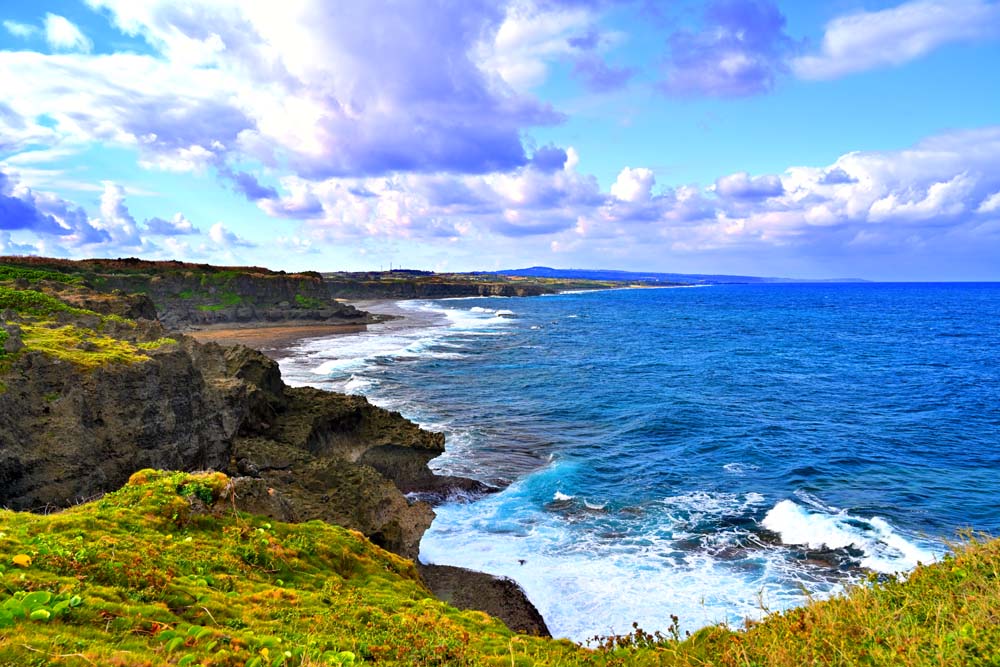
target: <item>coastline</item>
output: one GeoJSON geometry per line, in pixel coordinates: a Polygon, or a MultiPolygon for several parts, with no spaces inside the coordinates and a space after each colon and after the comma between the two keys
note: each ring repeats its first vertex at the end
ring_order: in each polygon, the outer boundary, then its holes
{"type": "Polygon", "coordinates": [[[233,345],[240,344],[265,352],[285,349],[304,339],[359,333],[368,329],[366,324],[318,324],[312,323],[271,325],[255,322],[253,325],[234,327],[228,324],[207,326],[192,329],[184,333],[201,343],[213,342],[223,345],[233,345]]]}
{"type": "Polygon", "coordinates": [[[237,324],[230,323],[187,327],[182,333],[202,343],[214,342],[223,345],[245,345],[276,359],[298,344],[306,340],[329,338],[366,332],[373,325],[384,325],[395,320],[406,319],[405,310],[391,307],[395,300],[369,300],[341,301],[346,304],[368,312],[373,317],[365,323],[339,323],[305,321],[295,322],[252,322],[237,324]]]}
{"type": "MultiPolygon", "coordinates": [[[[438,319],[419,310],[400,307],[397,300],[351,300],[350,305],[370,313],[373,321],[362,325],[336,325],[305,323],[289,324],[249,323],[238,326],[216,325],[196,328],[185,333],[201,343],[215,342],[224,345],[241,345],[252,348],[276,361],[286,360],[296,355],[296,348],[310,341],[322,341],[352,335],[390,336],[401,331],[431,327],[441,323],[438,319]]],[[[414,557],[414,563],[421,581],[434,597],[459,609],[480,611],[500,620],[515,632],[538,637],[552,637],[544,618],[519,584],[511,578],[462,567],[425,563],[414,557]]],[[[405,492],[408,474],[413,473],[429,488],[421,488],[431,505],[437,504],[431,497],[444,495],[456,489],[477,493],[489,492],[489,488],[472,479],[437,474],[408,468],[404,461],[396,460],[390,455],[383,461],[376,457],[365,460],[381,474],[386,475],[405,492]]]]}

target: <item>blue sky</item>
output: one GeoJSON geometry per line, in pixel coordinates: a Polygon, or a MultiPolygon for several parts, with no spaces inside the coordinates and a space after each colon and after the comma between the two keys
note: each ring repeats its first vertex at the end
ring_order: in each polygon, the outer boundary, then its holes
{"type": "Polygon", "coordinates": [[[550,266],[892,280],[1000,280],[1000,3],[981,0],[778,2],[771,0],[692,2],[565,0],[350,2],[319,0],[255,3],[232,0],[42,0],[0,4],[0,253],[77,257],[128,256],[327,270],[401,266],[447,270],[550,266]]]}

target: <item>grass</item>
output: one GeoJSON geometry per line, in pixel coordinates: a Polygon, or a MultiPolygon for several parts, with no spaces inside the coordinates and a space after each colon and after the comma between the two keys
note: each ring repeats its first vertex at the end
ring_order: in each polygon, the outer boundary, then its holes
{"type": "Polygon", "coordinates": [[[44,293],[32,290],[21,290],[0,286],[0,310],[9,309],[15,310],[21,314],[39,317],[47,317],[62,312],[78,315],[98,315],[91,311],[70,306],[55,298],[44,293]]]}
{"type": "MultiPolygon", "coordinates": [[[[150,359],[143,352],[157,349],[167,344],[177,342],[166,337],[155,341],[135,343],[112,337],[92,328],[78,324],[59,324],[52,319],[62,314],[90,318],[91,326],[96,325],[101,330],[106,323],[113,321],[134,326],[134,322],[116,315],[103,316],[93,311],[73,307],[48,294],[32,290],[19,290],[0,286],[0,309],[14,309],[24,320],[17,323],[24,346],[23,351],[38,351],[61,360],[69,362],[80,368],[91,369],[110,363],[130,364],[150,359]]],[[[10,334],[0,328],[0,359],[4,362],[0,372],[4,372],[7,366],[20,352],[6,355],[1,348],[10,334]]]]}
{"type": "Polygon", "coordinates": [[[322,309],[328,305],[320,299],[299,294],[295,294],[295,300],[296,306],[301,308],[316,309],[322,309]]]}
{"type": "Polygon", "coordinates": [[[143,350],[155,350],[168,345],[176,344],[178,340],[168,337],[162,337],[153,341],[141,342],[136,344],[136,348],[143,350]]]}
{"type": "Polygon", "coordinates": [[[26,350],[39,351],[58,359],[71,363],[80,368],[91,369],[111,363],[128,364],[150,360],[140,351],[154,349],[159,346],[149,347],[150,344],[137,344],[107,336],[88,328],[70,325],[54,328],[50,326],[30,324],[21,324],[22,338],[26,350]]]}
{"type": "Polygon", "coordinates": [[[31,269],[4,264],[0,264],[0,281],[11,281],[19,279],[23,279],[33,283],[45,280],[65,283],[70,284],[79,284],[83,282],[83,277],[79,275],[75,275],[40,269],[31,269]]]}
{"type": "Polygon", "coordinates": [[[336,664],[505,666],[536,665],[788,666],[811,665],[1000,665],[1000,542],[971,538],[942,562],[918,568],[907,581],[888,579],[853,589],[846,595],[769,617],[739,632],[720,627],[707,628],[682,641],[675,631],[664,638],[640,632],[610,639],[596,651],[564,642],[515,635],[498,622],[478,612],[461,612],[431,598],[418,579],[413,564],[373,545],[356,532],[318,522],[291,525],[236,513],[226,497],[228,478],[218,473],[189,474],[141,471],[124,488],[97,501],[48,516],[0,511],[0,665],[332,665],[336,664]]]}
{"type": "Polygon", "coordinates": [[[188,474],[145,471],[136,474],[126,487],[95,502],[47,516],[0,511],[0,615],[0,665],[324,665],[368,663],[390,665],[481,665],[574,664],[597,656],[571,644],[515,636],[500,623],[478,612],[460,612],[432,598],[419,582],[413,563],[377,548],[357,533],[316,521],[292,526],[236,513],[221,496],[228,481],[222,474],[188,474]]]}
{"type": "Polygon", "coordinates": [[[205,304],[197,306],[198,310],[205,312],[219,311],[227,308],[241,305],[245,299],[236,292],[224,292],[218,296],[219,303],[211,304],[205,304]]]}

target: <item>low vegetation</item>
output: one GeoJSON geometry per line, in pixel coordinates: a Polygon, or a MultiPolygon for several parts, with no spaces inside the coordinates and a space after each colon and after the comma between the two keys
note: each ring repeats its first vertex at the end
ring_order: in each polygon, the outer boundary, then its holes
{"type": "Polygon", "coordinates": [[[114,315],[103,315],[86,309],[74,307],[47,293],[30,289],[22,290],[0,285],[0,311],[15,311],[17,320],[9,325],[18,329],[23,348],[14,354],[6,354],[2,348],[10,335],[6,329],[0,328],[0,361],[4,362],[1,371],[8,366],[14,355],[29,351],[38,351],[86,369],[91,369],[110,363],[134,363],[149,359],[143,352],[157,349],[168,343],[175,343],[174,339],[162,338],[155,341],[135,343],[104,333],[105,326],[111,322],[134,327],[133,322],[114,315]]]}
{"type": "Polygon", "coordinates": [[[875,581],[844,596],[769,617],[740,632],[713,626],[684,639],[669,631],[666,637],[642,632],[607,639],[598,649],[584,649],[568,642],[514,635],[502,624],[478,612],[461,612],[431,598],[410,562],[373,545],[356,532],[318,522],[285,524],[235,512],[229,497],[229,479],[218,473],[169,473],[146,470],[135,474],[125,487],[96,501],[47,516],[0,511],[0,665],[461,665],[739,665],[1000,665],[1000,543],[971,540],[939,564],[919,567],[907,581],[875,581]]]}
{"type": "Polygon", "coordinates": [[[95,502],[47,516],[0,511],[0,665],[329,665],[371,663],[395,665],[482,665],[575,664],[592,656],[572,644],[515,636],[500,623],[479,612],[460,612],[432,598],[420,582],[412,563],[372,545],[358,533],[319,522],[290,525],[235,513],[224,497],[229,479],[220,474],[188,474],[145,471],[135,474],[126,487],[95,502]]]}

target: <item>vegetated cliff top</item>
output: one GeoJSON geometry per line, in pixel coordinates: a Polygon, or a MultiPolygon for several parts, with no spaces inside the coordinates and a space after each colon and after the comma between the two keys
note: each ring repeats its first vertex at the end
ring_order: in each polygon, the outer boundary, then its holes
{"type": "Polygon", "coordinates": [[[970,543],[940,563],[919,567],[906,582],[890,579],[852,590],[849,595],[773,616],[740,632],[712,626],[688,638],[651,636],[641,632],[608,640],[599,649],[584,649],[569,642],[517,635],[481,612],[459,611],[429,596],[411,562],[374,546],[358,533],[320,522],[288,524],[234,511],[232,481],[221,473],[175,473],[147,470],[136,473],[124,488],[93,502],[45,516],[0,510],[0,664],[9,665],[464,665],[785,665],[819,664],[992,665],[1000,658],[1000,627],[995,614],[1000,605],[1000,542],[970,543]]]}
{"type": "Polygon", "coordinates": [[[235,273],[259,276],[300,276],[314,278],[320,278],[319,273],[314,271],[296,272],[289,273],[255,266],[221,266],[202,263],[191,263],[174,260],[162,261],[145,260],[137,258],[98,258],[79,260],[29,256],[0,256],[0,265],[68,274],[103,274],[108,273],[131,274],[151,274],[176,272],[215,273],[235,273]]]}

